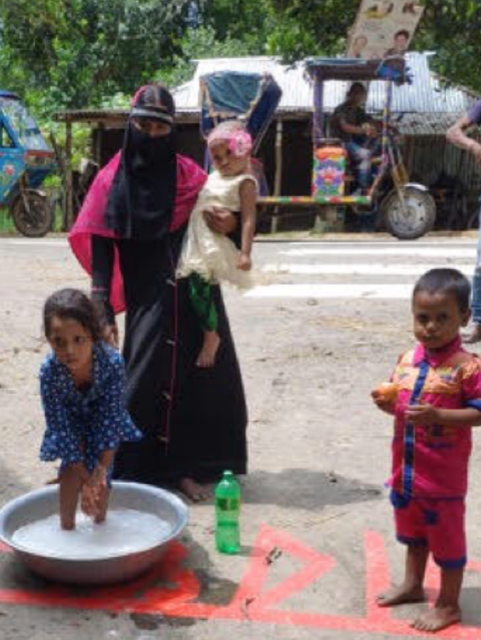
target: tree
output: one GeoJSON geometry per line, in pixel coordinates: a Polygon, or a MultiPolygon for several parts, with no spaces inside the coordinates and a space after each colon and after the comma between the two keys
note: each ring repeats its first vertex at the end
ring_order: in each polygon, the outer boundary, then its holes
{"type": "Polygon", "coordinates": [[[415,41],[417,49],[431,50],[437,52],[432,61],[434,69],[443,75],[448,81],[466,86],[481,93],[481,76],[478,72],[481,58],[481,40],[479,36],[481,28],[481,3],[477,0],[425,0],[426,9],[415,41]],[[463,34],[461,46],[459,34],[463,34]]]}
{"type": "Polygon", "coordinates": [[[27,85],[32,93],[48,91],[51,104],[74,108],[97,105],[104,95],[118,91],[132,92],[142,81],[151,78],[161,59],[170,59],[179,52],[188,0],[73,0],[0,0],[0,12],[2,48],[0,54],[2,84],[23,94],[27,85]]]}
{"type": "MultiPolygon", "coordinates": [[[[113,96],[132,93],[136,86],[157,76],[173,85],[186,80],[191,74],[193,58],[206,56],[279,55],[289,62],[315,55],[335,55],[344,53],[349,29],[354,22],[361,0],[27,0],[0,0],[0,86],[17,91],[37,107],[37,113],[67,108],[81,108],[103,105],[113,96]]],[[[419,0],[427,6],[413,43],[413,48],[435,50],[434,67],[449,80],[481,90],[481,78],[477,71],[481,57],[481,2],[477,0],[419,0]],[[453,37],[454,33],[463,33],[463,46],[453,37]]]]}

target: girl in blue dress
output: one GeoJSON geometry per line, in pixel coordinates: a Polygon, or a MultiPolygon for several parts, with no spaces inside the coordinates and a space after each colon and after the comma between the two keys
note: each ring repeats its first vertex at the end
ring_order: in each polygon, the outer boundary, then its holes
{"type": "Polygon", "coordinates": [[[107,510],[111,471],[116,450],[122,441],[138,441],[143,435],[135,426],[125,407],[124,394],[124,365],[120,352],[101,340],[102,330],[94,303],[83,293],[75,289],[63,289],[49,296],[44,307],[44,332],[53,351],[47,356],[40,369],[40,390],[47,428],[41,445],[40,458],[44,461],[61,460],[59,476],[59,503],[61,527],[66,530],[74,530],[76,509],[80,496],[82,510],[97,523],[104,522],[107,510]]]}

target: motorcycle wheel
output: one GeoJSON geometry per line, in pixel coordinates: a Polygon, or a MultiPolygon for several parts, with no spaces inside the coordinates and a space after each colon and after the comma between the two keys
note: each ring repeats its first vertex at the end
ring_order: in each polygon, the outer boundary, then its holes
{"type": "Polygon", "coordinates": [[[53,209],[49,204],[46,197],[39,193],[34,191],[29,191],[24,195],[28,199],[29,211],[26,209],[23,198],[19,195],[14,201],[10,210],[14,225],[18,232],[24,236],[33,238],[45,236],[52,228],[54,218],[53,209]]]}
{"type": "Polygon", "coordinates": [[[436,205],[433,197],[422,188],[414,185],[403,186],[404,204],[395,188],[385,197],[380,205],[387,230],[394,236],[402,240],[414,240],[431,231],[434,226],[436,215],[436,205]]]}

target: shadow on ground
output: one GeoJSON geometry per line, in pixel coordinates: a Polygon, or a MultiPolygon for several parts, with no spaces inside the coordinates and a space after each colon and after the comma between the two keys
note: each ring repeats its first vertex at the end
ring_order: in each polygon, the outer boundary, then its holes
{"type": "Polygon", "coordinates": [[[362,483],[328,472],[298,468],[296,469],[285,469],[277,473],[262,471],[252,471],[243,482],[243,502],[250,504],[273,504],[281,507],[311,510],[320,510],[328,506],[349,504],[368,501],[380,498],[382,494],[381,486],[362,483]]]}

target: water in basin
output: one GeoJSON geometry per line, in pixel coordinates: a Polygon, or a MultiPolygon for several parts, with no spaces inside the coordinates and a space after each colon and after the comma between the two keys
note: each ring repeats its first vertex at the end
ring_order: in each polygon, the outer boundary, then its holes
{"type": "Polygon", "coordinates": [[[57,514],[30,523],[17,529],[12,536],[13,543],[32,553],[43,556],[54,556],[69,559],[96,559],[132,553],[157,545],[161,539],[169,537],[172,525],[153,514],[132,509],[109,509],[106,521],[101,524],[94,524],[90,518],[79,512],[76,519],[76,529],[72,531],[65,531],[60,528],[60,522],[57,514]]]}

